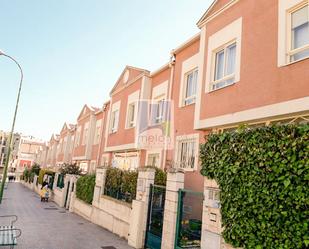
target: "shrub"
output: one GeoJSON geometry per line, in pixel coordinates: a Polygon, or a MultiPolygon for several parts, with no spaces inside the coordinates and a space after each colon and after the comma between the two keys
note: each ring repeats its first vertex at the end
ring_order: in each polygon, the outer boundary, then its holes
{"type": "Polygon", "coordinates": [[[75,163],[76,164],[65,164],[67,163],[63,164],[61,168],[60,169],[60,173],[63,175],[70,174],[79,175],[81,174],[81,170],[79,166],[75,163]]]}
{"type": "Polygon", "coordinates": [[[84,175],[86,176],[82,176],[77,180],[76,187],[76,194],[77,198],[89,204],[92,204],[93,197],[95,184],[95,175],[84,175]]]}
{"type": "Polygon", "coordinates": [[[29,180],[30,172],[28,168],[25,168],[23,172],[23,180],[26,182],[30,181],[29,180]]]}
{"type": "Polygon", "coordinates": [[[130,203],[134,198],[135,200],[136,192],[137,180],[138,176],[138,172],[136,171],[131,171],[121,170],[117,168],[108,168],[106,174],[105,189],[104,193],[107,195],[120,200],[125,201],[130,203]]]}
{"type": "Polygon", "coordinates": [[[43,183],[44,176],[47,175],[54,176],[55,174],[56,173],[48,169],[41,169],[39,173],[38,182],[38,183],[42,185],[43,183]]]}
{"type": "Polygon", "coordinates": [[[241,129],[236,132],[228,132],[221,134],[212,134],[207,137],[207,142],[201,146],[200,156],[202,163],[201,173],[211,179],[215,179],[220,187],[220,196],[222,219],[222,224],[224,228],[223,235],[225,241],[236,247],[253,248],[258,249],[267,248],[291,248],[295,249],[308,248],[309,242],[308,226],[309,216],[309,160],[309,125],[286,125],[284,126],[263,127],[252,129],[241,129]]]}

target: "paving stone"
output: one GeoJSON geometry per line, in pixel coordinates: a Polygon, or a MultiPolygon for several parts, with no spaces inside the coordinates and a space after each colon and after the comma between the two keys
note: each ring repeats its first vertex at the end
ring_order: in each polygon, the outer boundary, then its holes
{"type": "Polygon", "coordinates": [[[66,212],[66,210],[57,206],[53,203],[40,202],[40,199],[36,198],[33,192],[19,183],[9,183],[8,189],[5,190],[3,202],[0,205],[0,215],[14,214],[18,216],[18,220],[15,225],[22,230],[22,236],[18,240],[18,245],[14,249],[100,249],[106,246],[114,247],[117,249],[130,249],[126,241],[104,229],[96,225],[89,222],[76,214],[66,212]]]}

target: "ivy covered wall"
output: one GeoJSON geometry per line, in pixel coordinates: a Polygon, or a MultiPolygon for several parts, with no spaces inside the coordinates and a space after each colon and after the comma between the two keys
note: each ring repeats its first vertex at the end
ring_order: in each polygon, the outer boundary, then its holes
{"type": "Polygon", "coordinates": [[[252,129],[243,128],[236,131],[219,134],[211,134],[206,138],[207,142],[201,146],[200,158],[202,163],[201,173],[208,178],[216,180],[220,187],[220,195],[222,222],[224,229],[223,236],[226,242],[236,247],[261,249],[263,248],[272,249],[288,248],[286,249],[309,248],[309,164],[309,125],[285,125],[281,126],[264,127],[252,129]]]}

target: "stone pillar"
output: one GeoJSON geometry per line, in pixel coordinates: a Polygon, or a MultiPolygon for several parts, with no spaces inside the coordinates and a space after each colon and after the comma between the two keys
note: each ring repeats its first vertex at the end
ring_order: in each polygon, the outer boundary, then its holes
{"type": "Polygon", "coordinates": [[[128,244],[134,248],[144,248],[144,246],[146,231],[147,220],[148,208],[150,189],[150,185],[154,183],[155,174],[155,170],[150,168],[140,168],[138,174],[136,198],[132,203],[132,209],[130,221],[129,233],[128,240],[128,244]]]}
{"type": "Polygon", "coordinates": [[[178,203],[178,190],[184,188],[184,171],[177,169],[170,169],[167,175],[166,195],[164,213],[162,240],[161,248],[168,249],[174,249],[175,244],[176,228],[177,215],[178,203]]]}
{"type": "Polygon", "coordinates": [[[223,242],[221,235],[222,230],[221,223],[220,203],[218,198],[219,196],[219,187],[215,180],[210,180],[205,177],[204,180],[204,195],[203,210],[202,233],[201,244],[201,248],[210,249],[220,249],[223,242]]]}
{"type": "Polygon", "coordinates": [[[67,174],[65,178],[66,178],[67,187],[64,189],[66,189],[64,193],[64,201],[65,203],[65,199],[66,193],[68,193],[67,200],[67,204],[66,202],[65,208],[70,210],[72,204],[71,202],[72,200],[72,196],[74,196],[76,192],[76,182],[78,178],[78,175],[67,174]],[[74,184],[74,188],[72,189],[73,184],[74,184]],[[68,186],[69,188],[69,190],[67,190],[68,186]]]}
{"type": "Polygon", "coordinates": [[[38,193],[40,192],[37,184],[38,180],[38,176],[36,175],[34,176],[33,185],[33,189],[36,193],[40,194],[38,193]]]}
{"type": "Polygon", "coordinates": [[[53,186],[52,186],[54,190],[57,186],[58,178],[59,177],[59,173],[55,173],[54,182],[53,181],[53,186]]]}
{"type": "Polygon", "coordinates": [[[96,207],[99,207],[100,198],[103,194],[104,193],[105,181],[106,176],[107,168],[97,168],[96,171],[96,181],[95,185],[93,198],[92,205],[96,207]]]}
{"type": "Polygon", "coordinates": [[[70,193],[68,206],[69,212],[73,212],[74,210],[74,202],[76,198],[76,184],[79,177],[78,175],[71,175],[71,184],[74,184],[74,187],[71,193],[70,193]]]}

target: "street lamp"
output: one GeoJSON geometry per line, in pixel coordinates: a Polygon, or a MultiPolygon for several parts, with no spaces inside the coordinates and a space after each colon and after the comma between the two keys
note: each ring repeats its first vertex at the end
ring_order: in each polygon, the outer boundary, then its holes
{"type": "Polygon", "coordinates": [[[16,103],[11,130],[11,132],[9,136],[9,140],[8,142],[9,146],[8,148],[8,152],[5,163],[3,175],[0,188],[0,205],[2,202],[3,194],[5,183],[7,176],[8,166],[10,158],[10,156],[12,148],[13,140],[13,136],[15,124],[17,113],[20,96],[22,86],[23,76],[23,72],[21,67],[17,61],[12,57],[6,54],[2,51],[0,49],[0,56],[3,56],[8,58],[14,62],[18,67],[20,70],[21,76],[20,80],[18,93],[16,103]]]}

